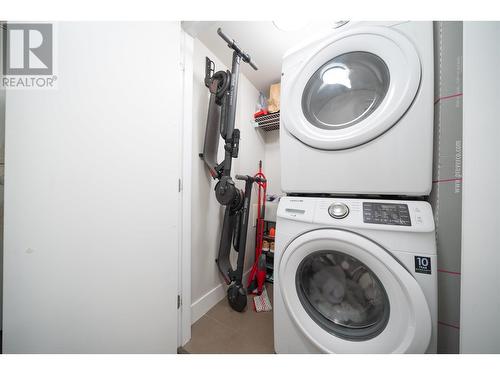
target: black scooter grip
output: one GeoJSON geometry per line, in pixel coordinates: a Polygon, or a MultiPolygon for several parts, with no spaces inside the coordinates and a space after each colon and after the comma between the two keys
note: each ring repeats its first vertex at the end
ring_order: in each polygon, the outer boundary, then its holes
{"type": "Polygon", "coordinates": [[[257,71],[258,69],[259,68],[255,65],[256,64],[252,62],[250,57],[251,56],[247,55],[248,57],[248,61],[246,61],[253,69],[257,71]]]}
{"type": "Polygon", "coordinates": [[[258,70],[258,68],[255,63],[251,61],[251,59],[250,55],[244,52],[236,43],[236,42],[223,32],[221,28],[218,28],[217,31],[218,35],[221,36],[222,39],[228,43],[229,48],[235,50],[237,54],[241,56],[244,62],[248,63],[254,70],[258,70]]]}
{"type": "Polygon", "coordinates": [[[217,30],[218,35],[221,36],[222,39],[227,42],[230,48],[233,48],[234,42],[233,40],[228,37],[230,36],[228,36],[224,33],[220,27],[217,30]]]}

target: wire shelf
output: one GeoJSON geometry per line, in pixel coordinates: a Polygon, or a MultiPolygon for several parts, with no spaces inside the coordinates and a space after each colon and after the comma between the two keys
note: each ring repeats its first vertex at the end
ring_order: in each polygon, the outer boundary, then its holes
{"type": "Polygon", "coordinates": [[[280,111],[261,116],[255,118],[254,125],[257,128],[259,128],[267,132],[270,131],[278,130],[279,129],[280,119],[280,111]]]}

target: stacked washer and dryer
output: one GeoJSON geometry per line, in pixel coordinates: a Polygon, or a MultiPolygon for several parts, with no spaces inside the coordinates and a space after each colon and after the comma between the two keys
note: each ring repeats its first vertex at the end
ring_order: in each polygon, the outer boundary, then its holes
{"type": "Polygon", "coordinates": [[[303,44],[284,55],[282,72],[280,145],[282,176],[282,190],[288,194],[281,199],[278,210],[275,258],[274,311],[275,349],[277,353],[435,353],[437,341],[437,289],[435,229],[431,207],[425,199],[431,191],[433,139],[433,22],[349,22],[327,35],[303,44]]]}

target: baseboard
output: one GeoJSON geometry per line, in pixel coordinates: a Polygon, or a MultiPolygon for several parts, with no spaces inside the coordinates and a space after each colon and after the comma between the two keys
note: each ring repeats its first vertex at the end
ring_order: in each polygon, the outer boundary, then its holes
{"type": "MultiPolygon", "coordinates": [[[[191,304],[191,324],[193,324],[210,310],[214,306],[219,302],[226,297],[226,293],[227,285],[222,283],[212,289],[204,295],[191,304]]],[[[247,277],[251,269],[251,268],[245,272],[243,278],[245,286],[247,277]]]]}
{"type": "Polygon", "coordinates": [[[220,284],[214,288],[201,297],[191,304],[191,320],[192,324],[193,324],[210,310],[214,306],[226,296],[226,284],[220,284]]]}

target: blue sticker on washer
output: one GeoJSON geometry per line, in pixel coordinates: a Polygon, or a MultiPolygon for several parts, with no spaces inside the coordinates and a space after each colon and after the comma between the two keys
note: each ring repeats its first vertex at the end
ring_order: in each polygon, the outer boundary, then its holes
{"type": "Polygon", "coordinates": [[[429,257],[415,256],[415,272],[419,273],[430,274],[431,274],[431,258],[429,257]]]}

